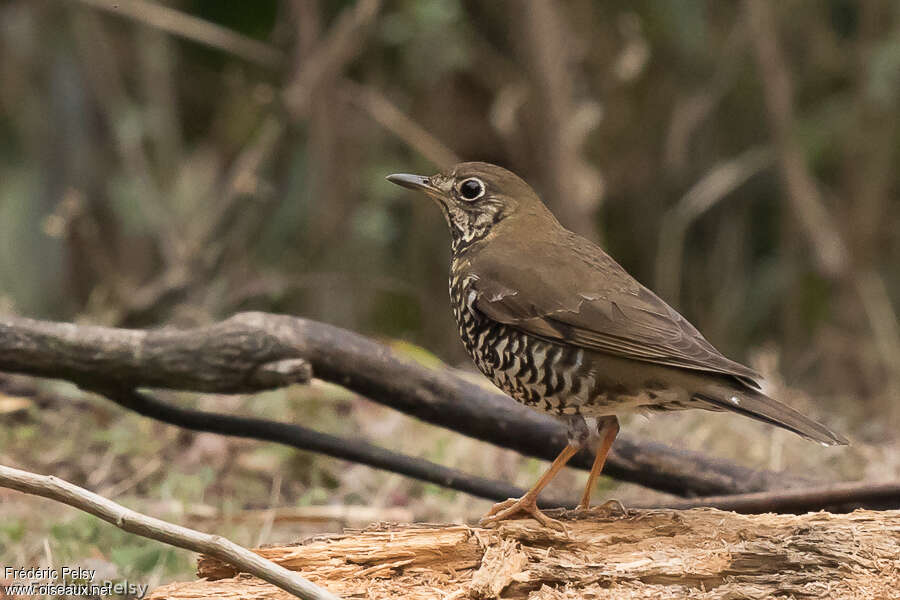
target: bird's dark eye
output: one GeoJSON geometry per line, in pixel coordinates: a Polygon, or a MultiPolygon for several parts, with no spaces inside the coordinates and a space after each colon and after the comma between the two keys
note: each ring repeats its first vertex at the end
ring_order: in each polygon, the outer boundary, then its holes
{"type": "Polygon", "coordinates": [[[459,184],[459,194],[465,199],[471,201],[475,200],[484,195],[485,191],[484,185],[478,178],[469,178],[459,184]]]}

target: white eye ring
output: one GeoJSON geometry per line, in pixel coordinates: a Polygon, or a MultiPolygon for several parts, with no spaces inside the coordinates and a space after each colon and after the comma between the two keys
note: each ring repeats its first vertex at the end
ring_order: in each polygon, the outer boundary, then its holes
{"type": "Polygon", "coordinates": [[[458,184],[457,189],[460,196],[467,201],[474,201],[484,196],[486,187],[483,182],[479,178],[471,177],[464,180],[458,184]],[[477,190],[476,195],[467,195],[477,190]],[[474,184],[477,188],[471,185],[474,184]]]}

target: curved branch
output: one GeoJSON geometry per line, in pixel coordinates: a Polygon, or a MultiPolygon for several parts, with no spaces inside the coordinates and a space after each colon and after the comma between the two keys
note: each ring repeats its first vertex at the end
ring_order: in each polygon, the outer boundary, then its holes
{"type": "Polygon", "coordinates": [[[298,574],[258,555],[220,536],[208,534],[180,526],[136,512],[101,496],[56,477],[36,474],[0,465],[0,486],[51,499],[68,505],[88,513],[110,523],[127,532],[195,552],[211,555],[229,564],[238,566],[240,570],[254,575],[304,600],[339,600],[337,596],[305,579],[298,574]]]}
{"type": "MultiPolygon", "coordinates": [[[[422,459],[405,455],[363,442],[333,436],[298,425],[256,418],[228,415],[173,406],[134,390],[96,387],[92,390],[108,398],[117,404],[144,416],[187,429],[279,443],[296,448],[375,467],[491,500],[502,500],[523,495],[525,490],[506,483],[475,476],[422,459]]],[[[562,506],[570,504],[561,500],[546,499],[542,504],[546,506],[562,506]]]]}
{"type": "MultiPolygon", "coordinates": [[[[68,380],[89,389],[151,387],[232,393],[255,391],[304,380],[310,375],[303,365],[308,362],[317,378],[329,381],[429,423],[435,424],[527,455],[550,460],[566,442],[565,428],[557,420],[519,405],[501,393],[484,388],[445,368],[428,368],[372,340],[338,327],[294,317],[261,313],[242,313],[214,325],[186,330],[131,330],[57,323],[16,317],[0,317],[0,370],[68,380]]],[[[648,442],[637,443],[621,435],[607,463],[606,473],[612,477],[683,496],[697,496],[754,492],[776,487],[794,487],[810,482],[802,478],[768,471],[757,471],[695,453],[648,442]]],[[[573,458],[571,465],[589,470],[593,460],[587,451],[573,458]]]]}

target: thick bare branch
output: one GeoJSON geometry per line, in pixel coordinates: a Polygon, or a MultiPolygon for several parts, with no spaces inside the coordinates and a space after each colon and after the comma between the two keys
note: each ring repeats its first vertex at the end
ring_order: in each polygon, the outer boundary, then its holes
{"type": "Polygon", "coordinates": [[[229,564],[239,565],[241,570],[254,575],[304,600],[338,600],[337,596],[303,578],[298,574],[232,542],[220,536],[208,534],[180,526],[136,512],[103,497],[56,477],[36,474],[0,465],[0,486],[51,499],[71,506],[95,516],[127,532],[189,550],[213,556],[229,564]]]}
{"type": "Polygon", "coordinates": [[[156,387],[226,393],[251,392],[310,380],[312,371],[308,362],[292,353],[288,347],[275,347],[272,340],[255,331],[233,326],[233,322],[227,321],[199,330],[131,330],[66,324],[6,317],[0,319],[0,365],[4,370],[33,375],[66,379],[88,388],[100,386],[137,387],[156,387]]]}
{"type": "MultiPolygon", "coordinates": [[[[487,389],[445,368],[427,368],[366,337],[325,324],[289,316],[244,312],[222,322],[193,330],[131,330],[67,324],[0,316],[0,370],[69,380],[90,389],[152,387],[239,393],[306,380],[310,375],[307,363],[318,378],[336,383],[375,401],[437,425],[532,456],[550,460],[566,442],[565,428],[556,420],[519,405],[500,393],[487,389]]],[[[637,443],[621,435],[608,462],[607,475],[683,496],[696,496],[753,492],[778,487],[795,487],[810,481],[794,476],[754,470],[692,452],[646,442],[637,443]]],[[[573,466],[589,469],[593,460],[588,451],[574,457],[573,466]]]]}

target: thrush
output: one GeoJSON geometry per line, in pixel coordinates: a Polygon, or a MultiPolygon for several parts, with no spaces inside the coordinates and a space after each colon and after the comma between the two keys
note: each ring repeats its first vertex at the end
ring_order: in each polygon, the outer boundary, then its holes
{"type": "Polygon", "coordinates": [[[628,273],[597,245],[563,227],[526,182],[505,168],[482,162],[466,162],[431,177],[397,174],[386,177],[391,183],[423,192],[437,201],[449,226],[452,248],[449,283],[452,310],[465,348],[480,371],[516,401],[565,421],[569,442],[540,479],[523,497],[496,504],[481,521],[489,524],[524,512],[546,526],[561,527],[537,508],[538,495],[580,448],[589,446],[597,453],[578,508],[589,509],[592,490],[619,429],[617,415],[635,411],[668,411],[696,408],[715,411],[730,411],[775,425],[827,446],[848,444],[845,438],[763,393],[759,373],[722,355],[686,319],[628,273]]]}

